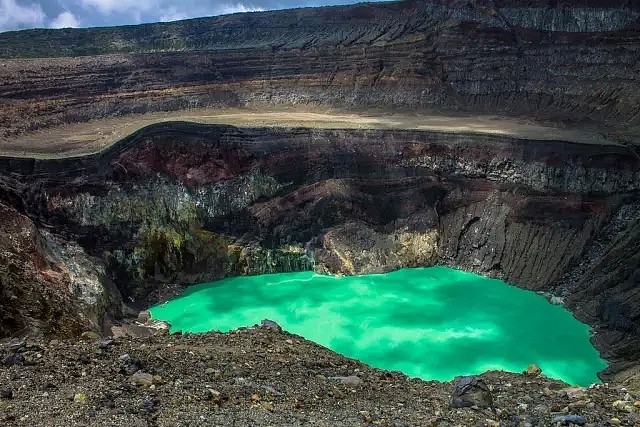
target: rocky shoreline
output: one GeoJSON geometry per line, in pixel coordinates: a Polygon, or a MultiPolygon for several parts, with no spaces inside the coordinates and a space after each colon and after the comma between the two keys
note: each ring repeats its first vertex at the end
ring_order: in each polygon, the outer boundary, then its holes
{"type": "Polygon", "coordinates": [[[522,374],[488,372],[480,377],[487,387],[480,397],[476,391],[465,396],[475,406],[457,409],[451,406],[457,385],[406,378],[402,373],[382,371],[341,356],[302,338],[274,328],[253,327],[230,332],[199,335],[167,335],[165,331],[157,331],[146,337],[123,337],[104,339],[89,333],[80,340],[3,340],[0,346],[0,421],[6,426],[240,426],[524,426],[584,425],[589,426],[632,426],[640,424],[640,389],[605,384],[582,388],[545,378],[533,368],[522,374]]]}

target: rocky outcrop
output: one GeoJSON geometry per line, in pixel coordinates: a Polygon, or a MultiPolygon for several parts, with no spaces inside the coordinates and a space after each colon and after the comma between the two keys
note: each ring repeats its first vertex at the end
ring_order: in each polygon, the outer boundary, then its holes
{"type": "MultiPolygon", "coordinates": [[[[428,222],[422,225],[429,231],[421,232],[409,231],[408,227],[396,227],[392,233],[377,232],[364,223],[360,222],[351,222],[341,226],[335,227],[323,235],[320,246],[315,252],[315,270],[322,273],[350,275],[380,273],[400,268],[436,265],[438,258],[438,235],[435,229],[429,229],[428,222]]],[[[416,217],[411,219],[416,222],[416,217]]]]}
{"type": "Polygon", "coordinates": [[[580,258],[586,246],[616,208],[615,199],[587,199],[575,196],[553,197],[514,197],[509,194],[493,192],[485,199],[456,209],[442,217],[440,222],[441,232],[442,258],[445,262],[466,270],[495,274],[532,290],[545,291],[559,278],[573,262],[580,258]]]}
{"type": "Polygon", "coordinates": [[[76,336],[87,330],[102,331],[104,317],[107,313],[115,315],[122,313],[119,293],[105,275],[104,267],[99,260],[89,257],[78,244],[64,240],[38,227],[28,218],[7,205],[0,204],[0,300],[0,336],[17,336],[23,334],[68,337],[76,336]]]}
{"type": "MultiPolygon", "coordinates": [[[[640,199],[636,197],[626,201],[606,225],[595,234],[577,261],[567,271],[561,279],[554,283],[553,294],[563,297],[566,306],[573,310],[577,318],[591,324],[601,324],[604,331],[596,336],[600,348],[605,349],[605,356],[615,360],[609,371],[616,372],[622,370],[637,371],[637,341],[640,335],[637,320],[639,316],[637,300],[640,294],[640,199]]],[[[620,378],[629,376],[621,373],[620,378]]],[[[638,377],[637,372],[632,376],[638,377]]]]}

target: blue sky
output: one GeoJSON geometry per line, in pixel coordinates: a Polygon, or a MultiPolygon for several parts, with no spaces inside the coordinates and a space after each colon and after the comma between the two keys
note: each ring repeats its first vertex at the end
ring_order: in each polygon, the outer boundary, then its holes
{"type": "Polygon", "coordinates": [[[257,11],[299,7],[357,3],[359,0],[0,0],[0,31],[30,28],[50,28],[83,27],[132,24],[147,22],[166,21],[239,12],[257,11]]]}

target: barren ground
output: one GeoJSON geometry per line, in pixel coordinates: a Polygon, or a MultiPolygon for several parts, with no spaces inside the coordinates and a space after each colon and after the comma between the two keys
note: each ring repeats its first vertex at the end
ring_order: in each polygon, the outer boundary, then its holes
{"type": "Polygon", "coordinates": [[[379,110],[353,111],[330,109],[311,109],[307,107],[293,108],[273,109],[200,109],[172,112],[152,113],[97,120],[41,130],[11,138],[0,138],[0,155],[19,157],[35,157],[46,158],[69,157],[94,153],[102,150],[135,131],[151,124],[174,121],[186,121],[205,124],[225,124],[243,127],[298,127],[364,129],[404,129],[461,133],[474,133],[498,135],[534,140],[557,140],[593,144],[616,144],[615,140],[589,130],[540,124],[522,119],[493,116],[469,115],[446,115],[442,113],[422,111],[418,112],[392,112],[379,110]]]}
{"type": "Polygon", "coordinates": [[[251,328],[223,334],[214,333],[198,336],[156,336],[144,338],[117,338],[113,341],[31,341],[20,345],[14,340],[0,345],[0,424],[7,426],[365,426],[556,426],[577,415],[587,426],[640,425],[635,391],[612,386],[570,388],[565,384],[542,377],[498,372],[487,373],[483,377],[492,391],[495,410],[476,408],[459,409],[449,408],[451,384],[411,379],[397,372],[381,371],[347,358],[286,332],[251,328]]]}

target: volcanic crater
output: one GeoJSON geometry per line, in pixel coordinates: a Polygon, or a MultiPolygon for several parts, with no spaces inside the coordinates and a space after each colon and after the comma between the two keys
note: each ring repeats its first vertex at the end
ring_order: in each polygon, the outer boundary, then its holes
{"type": "Polygon", "coordinates": [[[592,342],[610,364],[602,379],[636,384],[640,351],[640,50],[640,11],[636,2],[432,1],[410,1],[236,15],[114,29],[40,30],[0,33],[0,336],[76,337],[87,330],[109,335],[112,325],[191,284],[233,276],[310,270],[335,275],[378,273],[409,267],[444,265],[503,279],[517,286],[544,293],[596,330],[592,342]]]}

